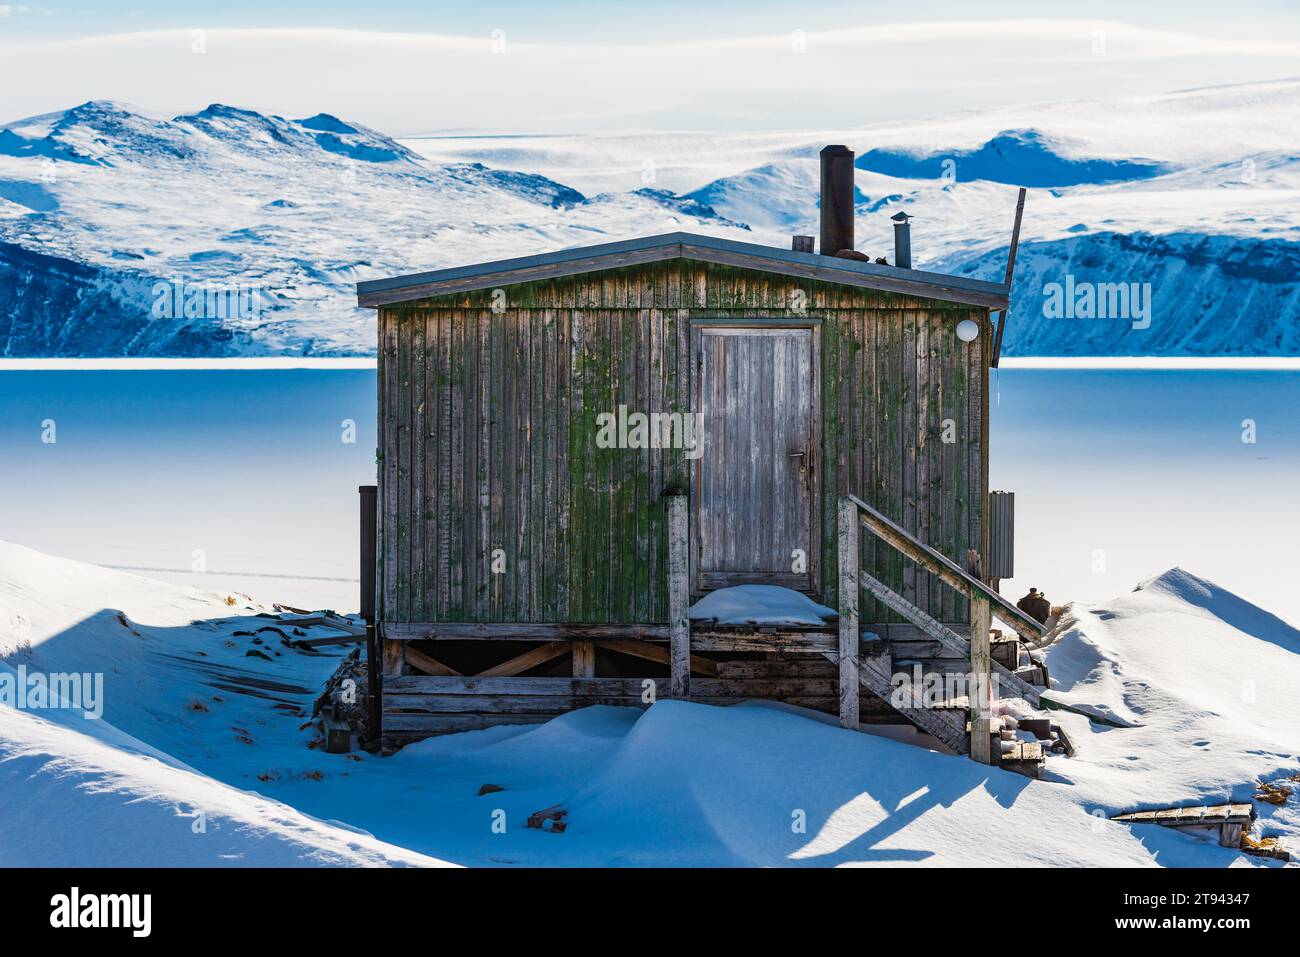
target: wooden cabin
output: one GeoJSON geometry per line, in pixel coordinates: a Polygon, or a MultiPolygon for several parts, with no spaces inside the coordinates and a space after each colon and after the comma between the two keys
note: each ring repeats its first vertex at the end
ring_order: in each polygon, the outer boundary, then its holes
{"type": "Polygon", "coordinates": [[[837,714],[843,723],[912,721],[961,751],[967,721],[920,719],[884,700],[895,662],[969,660],[972,613],[987,645],[989,607],[1016,616],[982,572],[1010,566],[1009,540],[990,542],[988,370],[995,357],[994,310],[1006,314],[1010,283],[961,278],[853,257],[852,152],[833,146],[823,151],[822,254],[803,236],[788,250],[681,232],[359,283],[359,304],[377,309],[379,435],[373,615],[382,664],[382,736],[386,751],[419,737],[504,723],[536,722],[591,703],[644,707],[661,695],[715,703],[767,697],[837,714]],[[688,606],[710,590],[749,582],[789,586],[841,611],[840,620],[818,627],[761,628],[688,621],[688,606]]]}

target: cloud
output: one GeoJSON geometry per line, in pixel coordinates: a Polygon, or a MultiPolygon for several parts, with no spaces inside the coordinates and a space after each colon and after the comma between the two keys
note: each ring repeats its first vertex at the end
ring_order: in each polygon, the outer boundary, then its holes
{"type": "Polygon", "coordinates": [[[309,115],[323,109],[399,134],[440,129],[581,130],[689,127],[746,128],[854,127],[868,122],[1041,100],[1159,92],[1176,88],[1265,79],[1293,73],[1300,45],[1286,40],[1244,40],[1134,27],[1119,22],[1021,20],[887,24],[755,38],[685,40],[668,43],[526,43],[510,35],[466,37],[327,29],[241,29],[156,31],[70,40],[0,45],[0,81],[12,119],[95,98],[122,99],[171,114],[219,101],[290,115],[309,115]]]}

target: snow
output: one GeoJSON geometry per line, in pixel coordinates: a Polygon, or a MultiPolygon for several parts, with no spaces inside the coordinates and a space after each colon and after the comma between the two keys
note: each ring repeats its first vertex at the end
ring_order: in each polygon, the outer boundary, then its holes
{"type": "Polygon", "coordinates": [[[5,793],[5,813],[0,825],[0,866],[46,867],[123,866],[436,866],[443,862],[387,844],[341,824],[317,820],[281,803],[216,781],[179,763],[109,726],[80,721],[73,729],[35,714],[0,706],[0,793],[5,793]]]}
{"type": "Polygon", "coordinates": [[[691,620],[715,620],[718,624],[803,625],[824,625],[826,619],[838,617],[835,610],[815,602],[805,595],[787,588],[776,586],[751,584],[718,589],[711,592],[692,606],[689,613],[691,620]]]}
{"type": "MultiPolygon", "coordinates": [[[[1295,774],[1300,761],[1300,726],[1294,713],[1300,669],[1300,630],[1202,578],[1176,568],[1140,584],[1131,594],[1103,604],[1069,604],[1044,653],[1053,682],[1051,697],[1129,728],[1121,731],[1068,715],[1070,732],[1079,731],[1087,760],[1058,767],[1061,777],[1096,793],[1099,804],[1112,811],[1143,805],[1209,804],[1250,799],[1254,783],[1295,774]]],[[[1300,836],[1300,803],[1276,810],[1260,804],[1261,816],[1275,816],[1294,838],[1300,836]]]]}
{"type": "Polygon", "coordinates": [[[0,128],[0,305],[15,321],[0,351],[4,356],[345,356],[374,354],[373,317],[355,306],[355,281],[682,229],[787,248],[791,233],[817,234],[817,150],[826,142],[844,142],[859,153],[857,234],[862,251],[892,258],[892,213],[914,212],[913,249],[917,267],[1001,280],[1017,182],[1031,184],[1018,263],[1018,295],[1005,345],[1008,355],[1293,355],[1300,351],[1300,309],[1298,238],[1300,80],[1281,80],[1148,97],[1044,104],[847,129],[765,133],[427,137],[400,141],[326,113],[298,121],[219,104],[168,120],[120,103],[98,101],[0,128]],[[1155,308],[1151,329],[1131,330],[1126,322],[1044,320],[1040,289],[1068,272],[1089,282],[1152,282],[1155,308]],[[265,305],[257,317],[150,322],[154,282],[178,277],[190,283],[255,284],[265,305]],[[5,299],[4,287],[34,289],[21,299],[5,299]],[[948,159],[956,178],[940,176],[948,159]]]}
{"type": "MultiPolygon", "coordinates": [[[[209,757],[214,743],[195,740],[202,731],[191,721],[209,714],[185,710],[198,701],[218,711],[210,689],[166,667],[171,657],[200,642],[209,646],[204,655],[218,656],[208,638],[209,619],[232,613],[224,597],[46,556],[8,543],[0,545],[0,685],[17,678],[17,665],[46,672],[103,672],[108,704],[103,719],[86,719],[79,709],[20,710],[0,704],[0,788],[6,813],[0,817],[0,866],[436,865],[443,862],[385,843],[346,825],[318,820],[280,802],[201,773],[173,756],[186,750],[209,757]],[[121,729],[130,727],[173,752],[169,754],[121,729]]],[[[299,721],[282,716],[291,732],[299,721]]],[[[226,698],[237,707],[239,694],[226,698]]]]}
{"type": "MultiPolygon", "coordinates": [[[[604,865],[1274,866],[1183,833],[1109,823],[1103,815],[1144,807],[1250,799],[1254,779],[1273,780],[1300,772],[1294,721],[1286,717],[1300,673],[1298,632],[1209,583],[1176,569],[1105,605],[1071,607],[1045,651],[1060,698],[1119,718],[1132,727],[1091,725],[1080,715],[1053,711],[1079,747],[1076,758],[1050,757],[1041,782],[882,736],[852,733],[797,709],[755,702],[724,708],[664,699],[645,710],[592,706],[540,725],[503,727],[421,741],[388,758],[322,754],[300,715],[337,662],[337,654],[310,654],[236,633],[264,626],[264,605],[241,596],[202,592],[0,544],[0,667],[103,672],[107,706],[97,722],[73,710],[18,711],[0,705],[0,864],[93,864],[604,865]],[[569,810],[563,835],[524,828],[527,814],[558,804],[569,810]],[[243,655],[254,646],[271,653],[268,660],[243,655]],[[1239,694],[1247,678],[1257,681],[1254,695],[1239,694]],[[195,834],[195,812],[203,811],[206,830],[195,834]],[[485,783],[504,789],[480,796],[485,783]]],[[[1300,850],[1300,800],[1278,807],[1258,804],[1265,830],[1300,850]]],[[[808,607],[777,589],[754,596],[763,615],[806,612],[808,607]]],[[[748,602],[733,588],[719,603],[737,610],[748,602]]]]}

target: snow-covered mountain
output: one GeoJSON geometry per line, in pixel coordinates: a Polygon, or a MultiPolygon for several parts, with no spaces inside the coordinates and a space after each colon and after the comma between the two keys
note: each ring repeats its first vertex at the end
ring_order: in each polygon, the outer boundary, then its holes
{"type": "Polygon", "coordinates": [[[791,233],[817,233],[817,149],[841,141],[858,151],[858,248],[892,258],[890,216],[902,208],[915,215],[912,252],[917,266],[1000,280],[1005,266],[1016,184],[1029,186],[1008,355],[1290,355],[1300,353],[1300,79],[1127,100],[1043,105],[857,129],[745,135],[453,136],[398,140],[324,113],[299,121],[221,105],[169,119],[101,100],[0,127],[0,356],[87,356],[364,355],[374,353],[372,315],[354,306],[353,283],[361,279],[681,229],[788,247],[791,233]],[[1121,283],[1149,301],[1149,320],[1053,313],[1047,302],[1068,279],[1069,288],[1121,283]]]}

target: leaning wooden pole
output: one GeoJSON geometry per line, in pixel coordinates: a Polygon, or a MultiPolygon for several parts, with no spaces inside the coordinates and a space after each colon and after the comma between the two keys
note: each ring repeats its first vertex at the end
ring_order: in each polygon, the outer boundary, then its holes
{"type": "Polygon", "coordinates": [[[690,693],[689,565],[689,536],[687,496],[675,495],[668,498],[668,589],[670,629],[670,695],[674,698],[688,698],[690,693]]]}
{"type": "MultiPolygon", "coordinates": [[[[1008,300],[1010,297],[1021,228],[1022,217],[1026,193],[1026,189],[1022,187],[1019,190],[1009,254],[1004,279],[1008,300]]],[[[1009,318],[1010,306],[1008,302],[1008,308],[1002,311],[997,329],[992,352],[991,366],[996,369],[999,365],[1004,331],[1009,318]]]]}
{"type": "Polygon", "coordinates": [[[859,518],[857,506],[847,498],[840,498],[838,515],[838,590],[839,618],[838,662],[839,670],[839,714],[842,727],[857,730],[859,723],[859,645],[860,635],[859,612],[859,518]]]}

